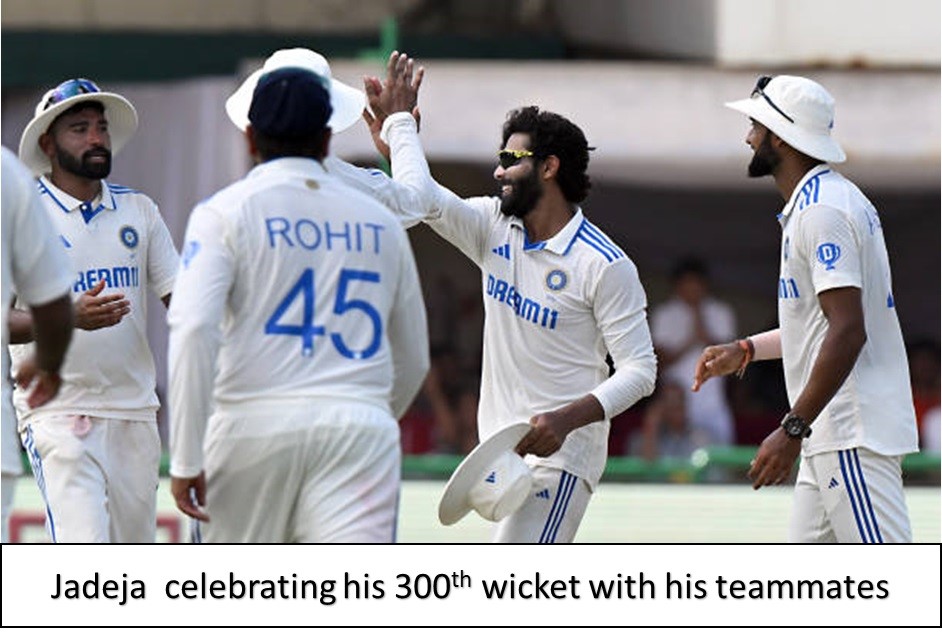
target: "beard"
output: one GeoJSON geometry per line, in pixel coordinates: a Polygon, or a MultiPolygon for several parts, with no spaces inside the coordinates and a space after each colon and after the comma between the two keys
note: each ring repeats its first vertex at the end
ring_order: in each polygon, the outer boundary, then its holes
{"type": "Polygon", "coordinates": [[[508,194],[502,194],[501,205],[501,212],[506,216],[511,216],[522,219],[533,210],[543,193],[543,189],[535,169],[531,170],[529,174],[516,180],[508,180],[502,181],[502,185],[508,185],[512,188],[508,194]]]}
{"type": "Polygon", "coordinates": [[[59,165],[66,171],[80,177],[89,179],[98,180],[106,178],[110,174],[112,159],[112,155],[110,150],[106,148],[97,148],[87,151],[79,159],[57,147],[56,154],[59,165]],[[91,161],[92,157],[101,156],[105,158],[102,162],[91,161]]]}
{"type": "Polygon", "coordinates": [[[778,166],[781,160],[772,147],[770,140],[770,134],[767,132],[765,137],[756,150],[748,166],[748,175],[753,178],[771,175],[778,166]]]}

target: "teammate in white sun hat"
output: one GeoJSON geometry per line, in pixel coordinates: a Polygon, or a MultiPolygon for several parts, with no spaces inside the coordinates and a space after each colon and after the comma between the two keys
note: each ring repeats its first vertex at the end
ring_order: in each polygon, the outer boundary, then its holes
{"type": "Polygon", "coordinates": [[[417,95],[422,73],[407,56],[395,53],[390,57],[385,85],[374,78],[366,80],[374,130],[382,121],[382,133],[390,148],[394,181],[378,175],[363,177],[337,165],[335,171],[388,204],[406,225],[425,222],[480,267],[485,307],[484,345],[478,431],[481,442],[514,423],[530,422],[530,430],[515,447],[532,469],[533,486],[521,507],[495,525],[494,541],[537,543],[572,542],[605,465],[610,419],[653,391],[656,363],[646,317],[646,298],[635,266],[622,249],[584,216],[580,206],[589,189],[587,170],[589,148],[581,129],[559,115],[530,107],[512,111],[505,123],[496,177],[501,195],[462,199],[434,182],[417,136],[417,95]],[[615,373],[609,378],[606,353],[614,359],[615,373]]]}
{"type": "MultiPolygon", "coordinates": [[[[153,542],[156,531],[156,496],[161,448],[156,423],[157,400],[154,362],[146,337],[147,294],[148,288],[167,304],[179,260],[168,230],[154,202],[141,192],[104,181],[111,171],[112,156],[128,142],[137,128],[137,115],[131,103],[120,95],[101,91],[94,82],[82,78],[65,81],[42,97],[20,139],[19,156],[37,177],[42,202],[77,273],[71,290],[75,303],[75,335],[62,371],[63,384],[58,399],[36,408],[29,404],[24,390],[14,392],[20,432],[47,505],[47,527],[54,542],[153,542]]],[[[25,342],[31,339],[30,317],[19,302],[11,314],[11,342],[25,342]]],[[[32,345],[10,347],[15,373],[31,353],[32,345]]]]}
{"type": "Polygon", "coordinates": [[[779,328],[725,345],[706,347],[697,365],[693,390],[711,378],[745,370],[750,361],[782,358],[790,407],[780,426],[762,442],[749,473],[754,489],[785,482],[797,457],[801,455],[787,537],[790,542],[833,542],[856,543],[910,542],[911,532],[901,475],[901,457],[918,449],[916,427],[906,355],[893,297],[889,259],[878,212],[860,190],[828,164],[845,161],[845,153],[831,135],[835,115],[833,98],[820,84],[806,78],[783,75],[759,78],[750,98],[726,104],[749,117],[752,125],[745,140],[754,152],[748,171],[750,177],[772,176],[785,204],[778,216],[782,229],[778,291],[779,328]]]}

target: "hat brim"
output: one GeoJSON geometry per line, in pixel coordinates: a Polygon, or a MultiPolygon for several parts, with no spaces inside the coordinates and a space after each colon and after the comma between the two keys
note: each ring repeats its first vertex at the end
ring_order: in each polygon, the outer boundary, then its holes
{"type": "Polygon", "coordinates": [[[530,428],[529,423],[515,423],[499,431],[478,445],[459,465],[448,481],[439,504],[438,516],[442,525],[453,525],[473,509],[470,496],[472,486],[479,482],[483,473],[494,461],[497,457],[508,450],[512,451],[519,441],[526,435],[530,428]]]}
{"type": "Polygon", "coordinates": [[[41,175],[51,171],[51,166],[48,158],[39,147],[39,139],[49,128],[58,116],[81,102],[98,102],[103,105],[111,142],[111,151],[113,155],[118,153],[134,135],[138,125],[138,118],[135,108],[127,99],[115,93],[101,92],[83,94],[68,98],[53,105],[31,120],[25,128],[21,136],[18,153],[19,158],[28,166],[35,175],[41,175]]]}
{"type": "Polygon", "coordinates": [[[840,163],[846,161],[846,155],[840,145],[829,135],[817,135],[803,129],[786,119],[772,108],[762,99],[749,98],[725,103],[726,107],[740,112],[757,121],[773,132],[790,146],[802,153],[814,158],[831,163],[840,163]]]}
{"type": "MultiPolygon", "coordinates": [[[[350,127],[360,118],[366,103],[365,94],[331,77],[329,89],[333,111],[327,125],[334,133],[338,133],[350,127]]],[[[225,109],[230,119],[240,130],[245,131],[250,122],[248,116],[255,88],[261,75],[276,69],[268,68],[261,68],[250,74],[234,93],[226,100],[225,109]]]]}

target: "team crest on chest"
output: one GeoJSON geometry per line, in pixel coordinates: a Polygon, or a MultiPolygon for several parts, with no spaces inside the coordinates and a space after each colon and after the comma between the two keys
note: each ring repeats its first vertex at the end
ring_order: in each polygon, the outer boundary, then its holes
{"type": "Polygon", "coordinates": [[[566,273],[559,269],[554,269],[547,274],[546,279],[546,284],[549,289],[553,291],[559,291],[566,287],[568,281],[568,277],[566,273]]]}
{"type": "Polygon", "coordinates": [[[119,237],[123,245],[129,249],[135,249],[139,243],[139,236],[137,230],[132,226],[124,226],[119,231],[119,237]]]}

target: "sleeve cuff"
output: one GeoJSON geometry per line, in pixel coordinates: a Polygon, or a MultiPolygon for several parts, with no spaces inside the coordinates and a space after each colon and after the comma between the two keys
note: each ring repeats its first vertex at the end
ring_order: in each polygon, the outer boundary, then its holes
{"type": "Polygon", "coordinates": [[[411,114],[407,112],[398,112],[390,115],[386,118],[381,129],[380,137],[383,142],[389,144],[389,131],[391,126],[395,125],[399,122],[411,122],[411,129],[413,132],[417,132],[415,120],[411,114]]]}

